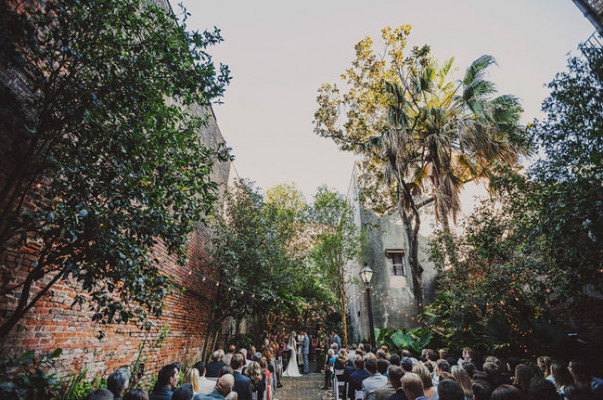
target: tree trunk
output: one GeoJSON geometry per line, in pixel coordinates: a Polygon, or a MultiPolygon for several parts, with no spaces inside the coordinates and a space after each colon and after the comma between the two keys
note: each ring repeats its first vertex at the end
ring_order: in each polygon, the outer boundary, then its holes
{"type": "Polygon", "coordinates": [[[347,313],[347,309],[346,304],[347,302],[345,297],[341,298],[340,299],[341,314],[342,322],[342,332],[343,344],[342,348],[347,346],[348,342],[347,323],[347,319],[346,317],[347,313]]]}

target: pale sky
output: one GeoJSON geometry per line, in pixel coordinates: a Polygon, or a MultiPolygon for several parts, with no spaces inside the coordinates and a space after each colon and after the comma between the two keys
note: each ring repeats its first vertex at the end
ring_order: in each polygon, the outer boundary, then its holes
{"type": "MultiPolygon", "coordinates": [[[[492,54],[500,66],[491,68],[490,79],[496,83],[500,93],[513,94],[520,98],[525,109],[524,124],[540,116],[540,106],[548,91],[543,85],[565,68],[567,52],[577,53],[576,46],[587,38],[595,29],[582,15],[571,0],[451,0],[395,1],[325,0],[319,1],[251,0],[188,0],[183,2],[192,15],[187,23],[193,29],[221,28],[225,41],[209,50],[216,61],[230,65],[233,78],[220,105],[213,106],[220,129],[235,157],[234,165],[240,177],[252,179],[264,190],[277,184],[295,182],[309,200],[318,185],[325,184],[346,194],[355,156],[339,151],[330,139],[321,138],[313,133],[313,115],[316,109],[316,91],[322,83],[336,82],[354,58],[354,45],[366,35],[377,39],[383,26],[413,25],[409,46],[429,44],[435,57],[441,60],[454,56],[456,66],[462,71],[476,58],[483,54],[492,54]]],[[[173,9],[179,11],[173,0],[173,9]]]]}

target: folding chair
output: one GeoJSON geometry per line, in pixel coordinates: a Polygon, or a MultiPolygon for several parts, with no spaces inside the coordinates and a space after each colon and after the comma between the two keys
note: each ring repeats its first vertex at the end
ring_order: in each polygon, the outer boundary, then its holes
{"type": "Polygon", "coordinates": [[[363,400],[364,396],[364,391],[362,390],[356,390],[355,393],[355,400],[363,400]]]}

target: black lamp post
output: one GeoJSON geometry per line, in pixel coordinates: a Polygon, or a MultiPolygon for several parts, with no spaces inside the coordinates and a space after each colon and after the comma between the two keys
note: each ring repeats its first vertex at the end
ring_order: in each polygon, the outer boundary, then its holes
{"type": "Polygon", "coordinates": [[[367,302],[369,317],[370,338],[371,342],[371,350],[375,352],[376,346],[374,326],[373,315],[371,301],[371,290],[370,285],[374,272],[368,265],[365,261],[363,268],[360,273],[361,279],[365,285],[367,297],[367,302]]]}

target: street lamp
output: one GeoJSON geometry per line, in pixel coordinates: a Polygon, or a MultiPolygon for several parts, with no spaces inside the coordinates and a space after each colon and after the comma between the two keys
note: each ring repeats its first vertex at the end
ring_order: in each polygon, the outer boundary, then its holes
{"type": "Polygon", "coordinates": [[[366,261],[363,268],[360,273],[361,279],[365,285],[367,297],[367,301],[369,317],[370,338],[371,342],[371,350],[375,351],[376,347],[374,325],[372,309],[371,300],[370,285],[374,272],[369,266],[366,261]]]}

